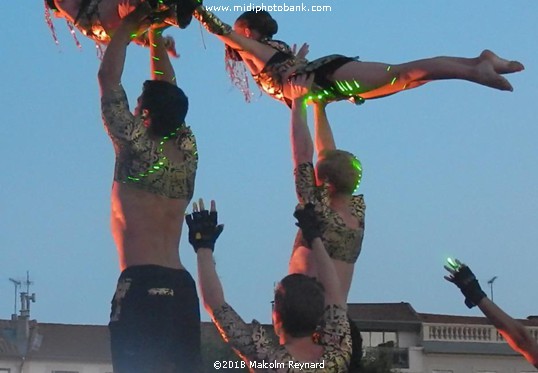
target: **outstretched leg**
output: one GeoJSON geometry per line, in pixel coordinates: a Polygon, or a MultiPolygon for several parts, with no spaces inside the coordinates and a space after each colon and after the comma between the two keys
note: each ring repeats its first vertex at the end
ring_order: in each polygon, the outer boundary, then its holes
{"type": "Polygon", "coordinates": [[[414,88],[433,80],[459,79],[473,82],[500,90],[513,91],[512,85],[501,74],[513,73],[523,70],[524,66],[520,62],[502,59],[489,50],[484,50],[481,55],[475,58],[445,57],[437,57],[409,62],[397,65],[372,62],[351,62],[336,70],[331,79],[335,81],[353,81],[360,87],[358,93],[364,98],[369,99],[389,95],[407,89],[414,88]]]}

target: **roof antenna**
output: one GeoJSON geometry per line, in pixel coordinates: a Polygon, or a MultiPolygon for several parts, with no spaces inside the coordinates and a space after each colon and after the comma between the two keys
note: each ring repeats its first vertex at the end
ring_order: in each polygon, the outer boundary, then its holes
{"type": "Polygon", "coordinates": [[[26,281],[24,283],[26,286],[26,292],[22,292],[20,293],[21,301],[21,305],[20,316],[29,318],[30,316],[30,302],[35,302],[36,300],[35,293],[32,293],[32,295],[29,295],[29,291],[30,285],[34,283],[29,279],[29,271],[27,271],[26,281]]]}
{"type": "Polygon", "coordinates": [[[21,281],[18,281],[12,278],[9,278],[9,282],[10,280],[14,285],[14,311],[12,316],[15,317],[16,317],[17,311],[17,295],[19,286],[21,286],[21,281]]]}

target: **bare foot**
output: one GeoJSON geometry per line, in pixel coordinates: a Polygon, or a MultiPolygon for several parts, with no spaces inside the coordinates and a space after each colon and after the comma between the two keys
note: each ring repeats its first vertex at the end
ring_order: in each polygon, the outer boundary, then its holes
{"type": "Polygon", "coordinates": [[[477,83],[493,88],[506,91],[513,91],[513,88],[509,82],[495,70],[493,63],[489,60],[484,60],[478,64],[477,69],[477,83]]]}
{"type": "Polygon", "coordinates": [[[505,74],[518,72],[524,70],[524,65],[517,61],[509,61],[501,58],[491,51],[486,49],[481,53],[479,57],[480,61],[489,61],[493,65],[493,69],[499,74],[505,74]]]}

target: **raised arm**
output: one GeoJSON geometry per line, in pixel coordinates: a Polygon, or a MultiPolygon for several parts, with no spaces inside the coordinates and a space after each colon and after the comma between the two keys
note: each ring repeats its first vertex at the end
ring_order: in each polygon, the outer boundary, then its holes
{"type": "Polygon", "coordinates": [[[538,368],[538,343],[530,334],[528,330],[519,322],[511,317],[500,308],[487,298],[486,294],[482,290],[474,274],[469,267],[457,260],[455,261],[449,260],[449,266],[444,267],[451,273],[445,279],[457,285],[465,296],[465,304],[470,308],[477,305],[491,323],[495,326],[512,349],[522,354],[530,364],[538,368]]]}
{"type": "Polygon", "coordinates": [[[243,360],[248,361],[257,357],[257,347],[263,348],[270,343],[263,328],[257,322],[257,326],[246,324],[230,305],[225,302],[222,286],[216,271],[213,254],[215,242],[223,229],[223,225],[218,225],[215,202],[211,200],[211,207],[210,211],[205,210],[203,200],[199,199],[199,204],[193,203],[193,213],[186,216],[186,221],[189,228],[189,241],[197,254],[198,270],[198,283],[204,307],[209,314],[224,340],[229,343],[234,350],[243,360]],[[255,334],[259,335],[256,341],[251,337],[255,334]],[[257,334],[252,331],[254,327],[258,330],[257,334]]]}
{"type": "MultiPolygon", "coordinates": [[[[162,35],[162,29],[152,29],[149,31],[150,53],[151,59],[150,64],[152,80],[161,80],[176,85],[176,78],[174,70],[170,60],[166,46],[166,40],[162,35]]],[[[169,39],[168,42],[173,42],[173,39],[169,39]]]]}
{"type": "Polygon", "coordinates": [[[317,267],[317,273],[318,279],[325,288],[325,301],[326,305],[338,305],[345,309],[346,303],[341,291],[340,281],[333,262],[329,256],[325,248],[321,239],[321,229],[319,219],[316,214],[313,204],[306,204],[303,209],[297,209],[294,215],[298,221],[297,225],[301,228],[303,236],[308,245],[312,250],[312,254],[317,267]]]}
{"type": "Polygon", "coordinates": [[[322,102],[316,102],[314,105],[314,127],[315,145],[318,158],[319,158],[321,153],[326,150],[335,150],[336,147],[332,131],[326,113],[326,103],[322,102]]]}
{"type": "Polygon", "coordinates": [[[317,265],[317,271],[318,277],[325,289],[325,300],[326,304],[334,304],[339,305],[344,308],[346,308],[345,300],[342,294],[340,281],[333,262],[329,256],[320,237],[316,237],[311,243],[314,259],[317,265]]]}
{"type": "Polygon", "coordinates": [[[99,70],[98,77],[101,90],[101,95],[117,87],[120,83],[124,68],[127,47],[133,37],[136,37],[137,31],[144,28],[145,26],[149,27],[149,21],[148,16],[152,10],[146,2],[142,2],[136,9],[123,19],[111,40],[106,50],[99,70]]]}
{"type": "Polygon", "coordinates": [[[202,297],[204,307],[208,313],[212,315],[214,311],[222,307],[225,303],[224,295],[222,286],[217,274],[215,266],[215,262],[212,250],[205,248],[201,248],[197,253],[198,275],[199,286],[202,297]]]}
{"type": "Polygon", "coordinates": [[[538,368],[538,343],[530,334],[528,330],[519,322],[511,317],[495,304],[486,297],[478,303],[478,306],[491,323],[496,327],[503,337],[511,347],[513,349],[523,355],[527,361],[537,368],[538,368]]]}
{"type": "Polygon", "coordinates": [[[240,35],[233,31],[232,27],[228,24],[224,22],[213,13],[205,8],[202,4],[196,8],[196,9],[193,15],[204,27],[209,32],[213,34],[227,45],[234,49],[240,50],[244,49],[245,43],[254,43],[256,42],[240,35]]]}
{"type": "Polygon", "coordinates": [[[313,156],[313,143],[307,123],[307,117],[305,101],[305,95],[309,92],[314,76],[300,75],[292,79],[290,86],[291,97],[292,101],[290,133],[292,153],[294,168],[303,163],[312,162],[313,156]]]}
{"type": "Polygon", "coordinates": [[[186,216],[186,221],[189,228],[189,241],[197,254],[198,270],[198,281],[203,303],[205,308],[210,315],[213,315],[215,310],[220,309],[225,303],[223,289],[219,278],[216,271],[213,253],[216,240],[223,229],[223,225],[217,225],[217,215],[215,202],[211,200],[211,212],[204,209],[203,200],[200,199],[199,204],[193,203],[193,213],[186,216]]]}
{"type": "Polygon", "coordinates": [[[244,51],[250,54],[249,58],[250,58],[256,62],[258,66],[263,66],[275,53],[274,49],[255,40],[248,38],[233,31],[232,27],[221,20],[213,13],[206,9],[204,6],[200,5],[196,9],[193,16],[205,27],[207,31],[213,34],[232,49],[242,52],[244,51]]]}

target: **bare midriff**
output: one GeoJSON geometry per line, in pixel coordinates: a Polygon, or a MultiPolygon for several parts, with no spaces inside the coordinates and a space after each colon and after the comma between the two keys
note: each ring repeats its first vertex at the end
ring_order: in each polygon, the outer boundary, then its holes
{"type": "Polygon", "coordinates": [[[342,290],[341,294],[344,295],[346,302],[348,297],[352,281],[354,271],[355,263],[349,263],[336,259],[332,259],[336,271],[339,278],[340,284],[342,290]]]}

